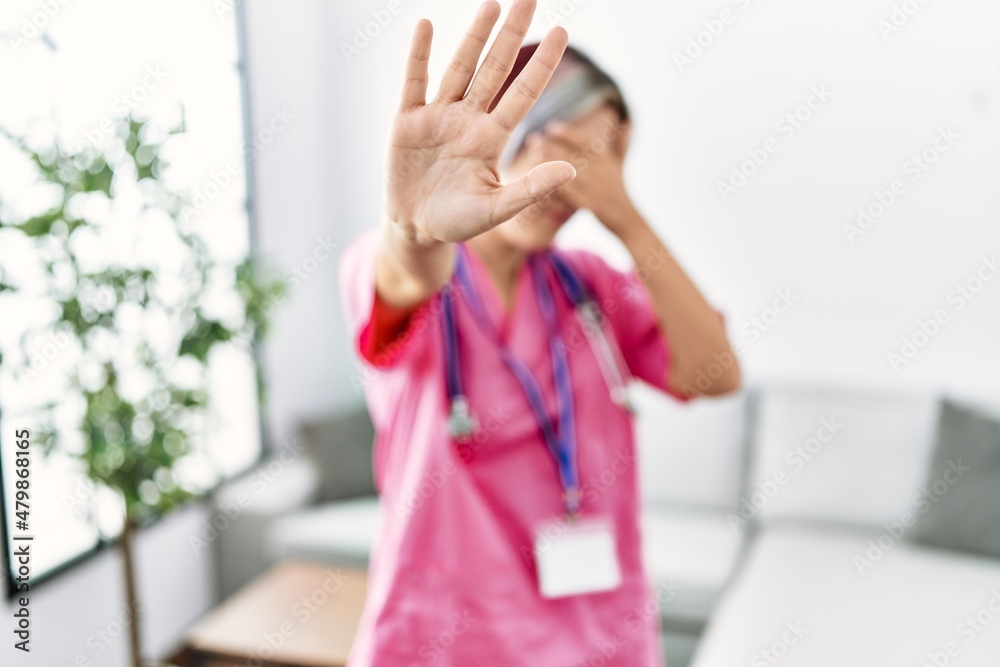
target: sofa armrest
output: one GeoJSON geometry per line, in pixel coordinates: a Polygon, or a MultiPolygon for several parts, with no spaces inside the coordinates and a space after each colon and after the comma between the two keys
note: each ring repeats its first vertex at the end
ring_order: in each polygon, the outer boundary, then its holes
{"type": "Polygon", "coordinates": [[[210,517],[199,538],[200,542],[213,545],[216,551],[221,595],[225,597],[252,579],[273,562],[273,555],[266,550],[268,528],[274,519],[312,505],[316,502],[320,489],[320,468],[310,456],[292,448],[284,453],[264,460],[250,472],[221,487],[213,494],[210,517]]]}

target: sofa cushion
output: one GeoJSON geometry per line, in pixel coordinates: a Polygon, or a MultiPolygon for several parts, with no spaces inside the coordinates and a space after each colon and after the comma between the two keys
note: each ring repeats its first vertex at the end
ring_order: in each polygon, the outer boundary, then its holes
{"type": "Polygon", "coordinates": [[[746,394],[741,392],[720,397],[704,397],[684,404],[642,383],[635,383],[632,389],[637,411],[636,428],[641,490],[644,500],[653,503],[677,503],[727,509],[736,507],[744,460],[746,394]]]}
{"type": "Polygon", "coordinates": [[[659,591],[663,589],[661,613],[665,627],[697,631],[704,624],[737,563],[743,540],[743,531],[731,529],[723,511],[647,505],[642,514],[643,554],[648,574],[659,591]]]}
{"type": "Polygon", "coordinates": [[[741,499],[740,518],[756,517],[761,520],[792,517],[877,526],[897,520],[903,513],[912,509],[930,458],[939,408],[939,399],[932,393],[863,390],[857,388],[811,387],[792,385],[772,385],[760,391],[751,448],[751,473],[741,499]]]}
{"type": "Polygon", "coordinates": [[[269,553],[276,558],[295,558],[322,562],[347,567],[366,567],[377,529],[379,508],[377,496],[371,496],[329,503],[277,518],[270,524],[267,535],[269,553]]]}
{"type": "Polygon", "coordinates": [[[785,522],[762,527],[743,565],[714,612],[692,662],[692,667],[780,664],[784,667],[884,667],[888,665],[980,667],[995,665],[1000,652],[1000,561],[928,548],[900,540],[884,549],[869,542],[878,535],[785,522]]]}
{"type": "MultiPolygon", "coordinates": [[[[658,597],[663,603],[661,613],[668,626],[682,629],[701,628],[737,562],[743,538],[742,531],[734,531],[727,525],[724,512],[661,507],[650,507],[643,511],[642,520],[644,561],[658,597]]],[[[267,531],[268,553],[275,558],[299,558],[349,567],[365,567],[375,538],[379,509],[377,496],[334,502],[273,519],[267,531]]]]}
{"type": "Polygon", "coordinates": [[[1000,420],[946,399],[943,404],[933,457],[925,482],[926,500],[912,530],[912,539],[926,544],[987,555],[1000,558],[1000,420]]]}
{"type": "Polygon", "coordinates": [[[373,478],[372,454],[374,435],[374,429],[367,411],[364,406],[329,415],[323,418],[303,420],[299,425],[297,437],[301,438],[308,453],[319,465],[322,471],[320,501],[337,500],[375,494],[373,478]]]}

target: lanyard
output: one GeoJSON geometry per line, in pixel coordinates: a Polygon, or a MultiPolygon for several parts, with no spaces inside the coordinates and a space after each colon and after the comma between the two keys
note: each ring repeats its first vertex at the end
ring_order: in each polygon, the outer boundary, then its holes
{"type": "MultiPolygon", "coordinates": [[[[580,508],[579,478],[576,463],[576,438],[573,414],[573,402],[566,347],[559,330],[553,297],[534,254],[529,260],[542,313],[548,331],[558,405],[558,423],[554,425],[546,409],[541,389],[531,370],[500,338],[499,333],[489,318],[475,286],[464,246],[457,243],[455,275],[460,287],[467,295],[471,311],[478,323],[496,342],[502,360],[520,384],[527,398],[549,452],[557,465],[560,482],[563,488],[565,510],[572,516],[578,513],[580,508]]],[[[443,292],[443,323],[446,355],[448,392],[452,402],[450,422],[453,433],[459,441],[467,440],[476,427],[474,418],[469,414],[467,398],[462,387],[458,359],[458,336],[454,307],[454,289],[443,292]]]]}
{"type": "MultiPolygon", "coordinates": [[[[567,513],[572,516],[579,512],[580,504],[579,482],[576,460],[577,443],[573,407],[572,387],[566,346],[561,334],[552,293],[541,269],[542,254],[530,255],[529,261],[539,305],[548,333],[558,405],[558,424],[553,424],[545,407],[541,390],[531,370],[503,341],[487,314],[474,282],[464,244],[456,244],[455,275],[459,288],[465,292],[473,315],[479,325],[495,342],[504,363],[522,386],[549,451],[557,465],[567,513]]],[[[609,387],[612,400],[631,412],[623,370],[627,367],[606,319],[576,274],[563,258],[550,251],[543,254],[552,266],[564,290],[582,320],[585,334],[594,351],[609,387]]],[[[454,306],[455,290],[450,284],[442,291],[443,311],[442,324],[445,348],[447,389],[451,403],[449,426],[452,435],[460,442],[467,442],[478,427],[475,417],[470,412],[468,399],[464,392],[458,357],[459,337],[454,306]]]]}

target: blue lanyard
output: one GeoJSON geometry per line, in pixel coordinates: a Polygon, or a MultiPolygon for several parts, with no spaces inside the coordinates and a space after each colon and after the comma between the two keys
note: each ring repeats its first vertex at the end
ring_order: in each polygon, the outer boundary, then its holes
{"type": "Polygon", "coordinates": [[[563,259],[554,253],[550,252],[546,254],[553,265],[566,293],[568,297],[575,307],[580,307],[591,301],[589,294],[574,271],[568,265],[563,259]]]}
{"type": "MultiPolygon", "coordinates": [[[[481,327],[496,341],[502,360],[521,385],[528,400],[548,449],[557,465],[567,513],[572,516],[580,511],[579,477],[576,462],[577,445],[574,421],[572,386],[565,344],[560,331],[552,293],[541,270],[538,255],[532,255],[529,260],[539,304],[548,332],[558,406],[558,424],[554,425],[545,407],[542,392],[531,370],[500,338],[499,333],[488,317],[473,280],[463,244],[456,244],[455,274],[460,286],[467,294],[471,310],[481,327]]],[[[467,398],[463,392],[458,361],[458,340],[454,304],[454,291],[447,288],[443,294],[443,314],[442,321],[446,355],[448,393],[452,402],[451,429],[459,441],[468,439],[475,427],[474,419],[469,415],[467,398]]],[[[575,304],[588,299],[586,292],[569,267],[551,253],[547,253],[568,295],[575,304]]]]}

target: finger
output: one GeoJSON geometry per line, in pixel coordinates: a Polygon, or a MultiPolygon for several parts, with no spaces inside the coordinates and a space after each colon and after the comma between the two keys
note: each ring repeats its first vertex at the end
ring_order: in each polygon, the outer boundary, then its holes
{"type": "Polygon", "coordinates": [[[489,0],[480,6],[470,27],[455,53],[443,78],[436,97],[439,101],[450,102],[463,98],[468,88],[483,49],[500,14],[501,8],[497,0],[489,0]]]}
{"type": "Polygon", "coordinates": [[[425,104],[428,79],[428,66],[433,30],[431,22],[426,19],[421,19],[414,28],[405,74],[404,84],[400,100],[400,109],[405,110],[425,104]]]}
{"type": "Polygon", "coordinates": [[[571,130],[565,123],[558,121],[549,121],[544,128],[544,137],[551,143],[562,146],[570,150],[577,151],[581,150],[587,142],[583,136],[571,130]]]}
{"type": "Polygon", "coordinates": [[[528,225],[535,222],[544,214],[547,204],[552,200],[552,194],[542,200],[530,205],[517,214],[517,219],[518,223],[522,223],[528,225]]]}
{"type": "Polygon", "coordinates": [[[546,131],[539,142],[543,160],[564,160],[569,162],[578,170],[578,179],[581,171],[585,170],[590,161],[596,156],[587,150],[587,146],[575,137],[571,139],[566,136],[554,136],[546,131]]]}
{"type": "Polygon", "coordinates": [[[531,22],[535,9],[535,0],[515,0],[502,27],[477,72],[465,100],[485,112],[501,88],[512,68],[531,22]]]}
{"type": "Polygon", "coordinates": [[[543,148],[543,135],[537,131],[532,131],[524,138],[524,148],[530,150],[537,150],[543,148]]]}
{"type": "Polygon", "coordinates": [[[555,27],[545,37],[524,68],[506,91],[492,112],[498,122],[509,132],[521,121],[538,98],[550,79],[564,52],[568,42],[568,36],[564,28],[555,27]]]}
{"type": "Polygon", "coordinates": [[[563,161],[553,161],[538,165],[515,181],[500,188],[494,195],[494,217],[490,222],[492,227],[509,219],[529,206],[541,201],[573,179],[577,172],[570,163],[563,161]]]}
{"type": "Polygon", "coordinates": [[[542,161],[560,160],[570,162],[579,171],[580,167],[577,163],[581,156],[580,152],[576,150],[571,146],[548,139],[540,139],[537,144],[541,162],[542,161]]]}

